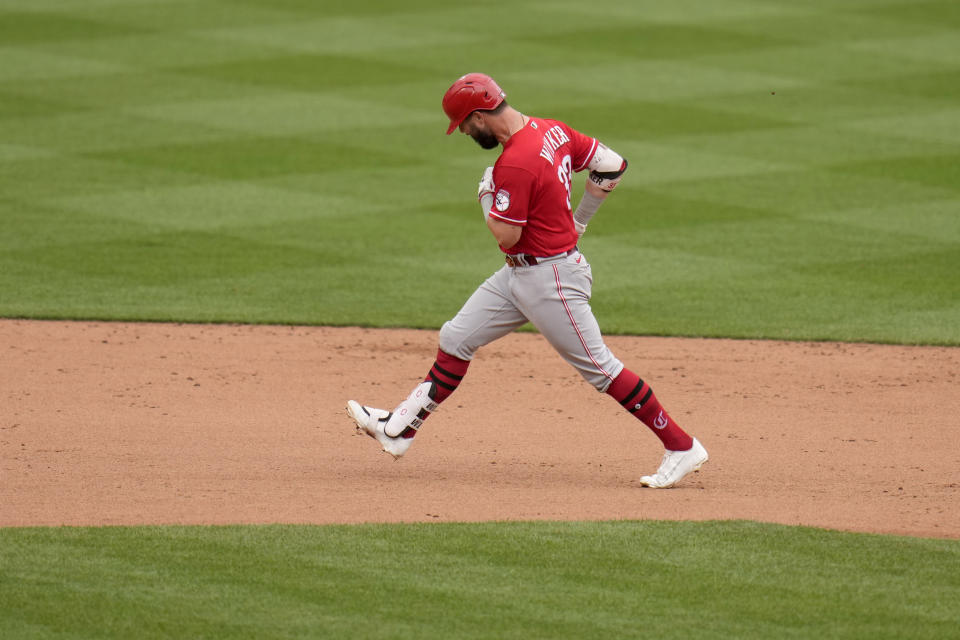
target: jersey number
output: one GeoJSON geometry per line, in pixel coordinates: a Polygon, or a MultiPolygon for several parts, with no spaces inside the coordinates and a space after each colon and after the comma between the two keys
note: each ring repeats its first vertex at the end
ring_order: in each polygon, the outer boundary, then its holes
{"type": "Polygon", "coordinates": [[[566,201],[568,209],[571,209],[571,190],[572,168],[572,163],[570,155],[565,155],[558,167],[558,177],[561,183],[564,187],[566,191],[566,201]]]}

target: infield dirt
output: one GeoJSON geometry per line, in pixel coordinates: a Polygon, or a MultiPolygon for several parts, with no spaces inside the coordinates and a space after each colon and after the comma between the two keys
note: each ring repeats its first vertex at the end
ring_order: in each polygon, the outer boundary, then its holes
{"type": "Polygon", "coordinates": [[[54,525],[292,523],[614,519],[744,519],[857,531],[960,539],[960,349],[863,344],[608,337],[613,352],[651,384],[669,412],[710,450],[711,461],[672,490],[641,488],[638,478],[656,469],[663,451],[656,437],[608,397],[593,390],[536,334],[514,334],[481,350],[459,390],[426,423],[406,458],[395,462],[371,439],[357,434],[343,409],[348,398],[391,410],[426,373],[436,353],[436,332],[347,328],[51,322],[0,319],[0,526],[54,525]]]}

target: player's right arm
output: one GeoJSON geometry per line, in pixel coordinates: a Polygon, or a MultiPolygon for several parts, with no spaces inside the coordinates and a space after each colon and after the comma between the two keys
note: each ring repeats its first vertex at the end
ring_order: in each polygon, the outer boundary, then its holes
{"type": "Polygon", "coordinates": [[[573,215],[575,228],[581,237],[585,231],[587,225],[600,206],[609,194],[619,183],[627,167],[627,161],[613,150],[598,142],[595,151],[586,166],[590,171],[585,187],[584,194],[573,215]]]}

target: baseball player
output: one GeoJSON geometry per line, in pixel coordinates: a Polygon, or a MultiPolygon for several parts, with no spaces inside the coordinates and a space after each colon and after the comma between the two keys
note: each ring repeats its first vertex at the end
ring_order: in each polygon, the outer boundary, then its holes
{"type": "Polygon", "coordinates": [[[392,412],[348,401],[347,410],[359,430],[374,438],[396,460],[406,453],[424,420],[444,402],[462,381],[477,349],[531,322],[561,356],[598,390],[611,396],[659,437],[666,451],[656,474],[641,477],[640,483],[653,488],[669,488],[709,460],[706,449],[671,418],[646,382],[617,359],[606,345],[589,303],[592,286],[592,269],[576,244],[606,196],[616,188],[627,167],[627,161],[607,146],[559,121],[528,116],[507,105],[506,95],[490,76],[473,72],[457,79],[445,94],[441,104],[450,121],[447,135],[457,129],[473,138],[483,149],[504,148],[493,167],[486,168],[477,191],[486,224],[505,256],[505,265],[480,285],[455,316],[441,327],[437,357],[426,377],[392,412]],[[584,194],[574,211],[571,204],[571,185],[574,172],[589,171],[584,194]]]}

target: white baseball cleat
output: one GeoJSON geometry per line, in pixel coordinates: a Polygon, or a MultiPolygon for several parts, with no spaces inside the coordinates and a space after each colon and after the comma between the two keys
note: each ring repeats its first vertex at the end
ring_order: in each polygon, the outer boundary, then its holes
{"type": "Polygon", "coordinates": [[[693,446],[687,451],[666,451],[656,474],[649,476],[640,477],[640,484],[654,488],[667,488],[673,486],[688,474],[697,470],[708,460],[708,453],[696,438],[693,438],[693,446]]]}
{"type": "Polygon", "coordinates": [[[377,440],[385,451],[397,459],[403,456],[412,443],[414,438],[394,437],[387,436],[384,429],[393,413],[384,410],[361,405],[353,400],[349,400],[346,407],[348,415],[355,421],[357,431],[363,433],[377,440]]]}

